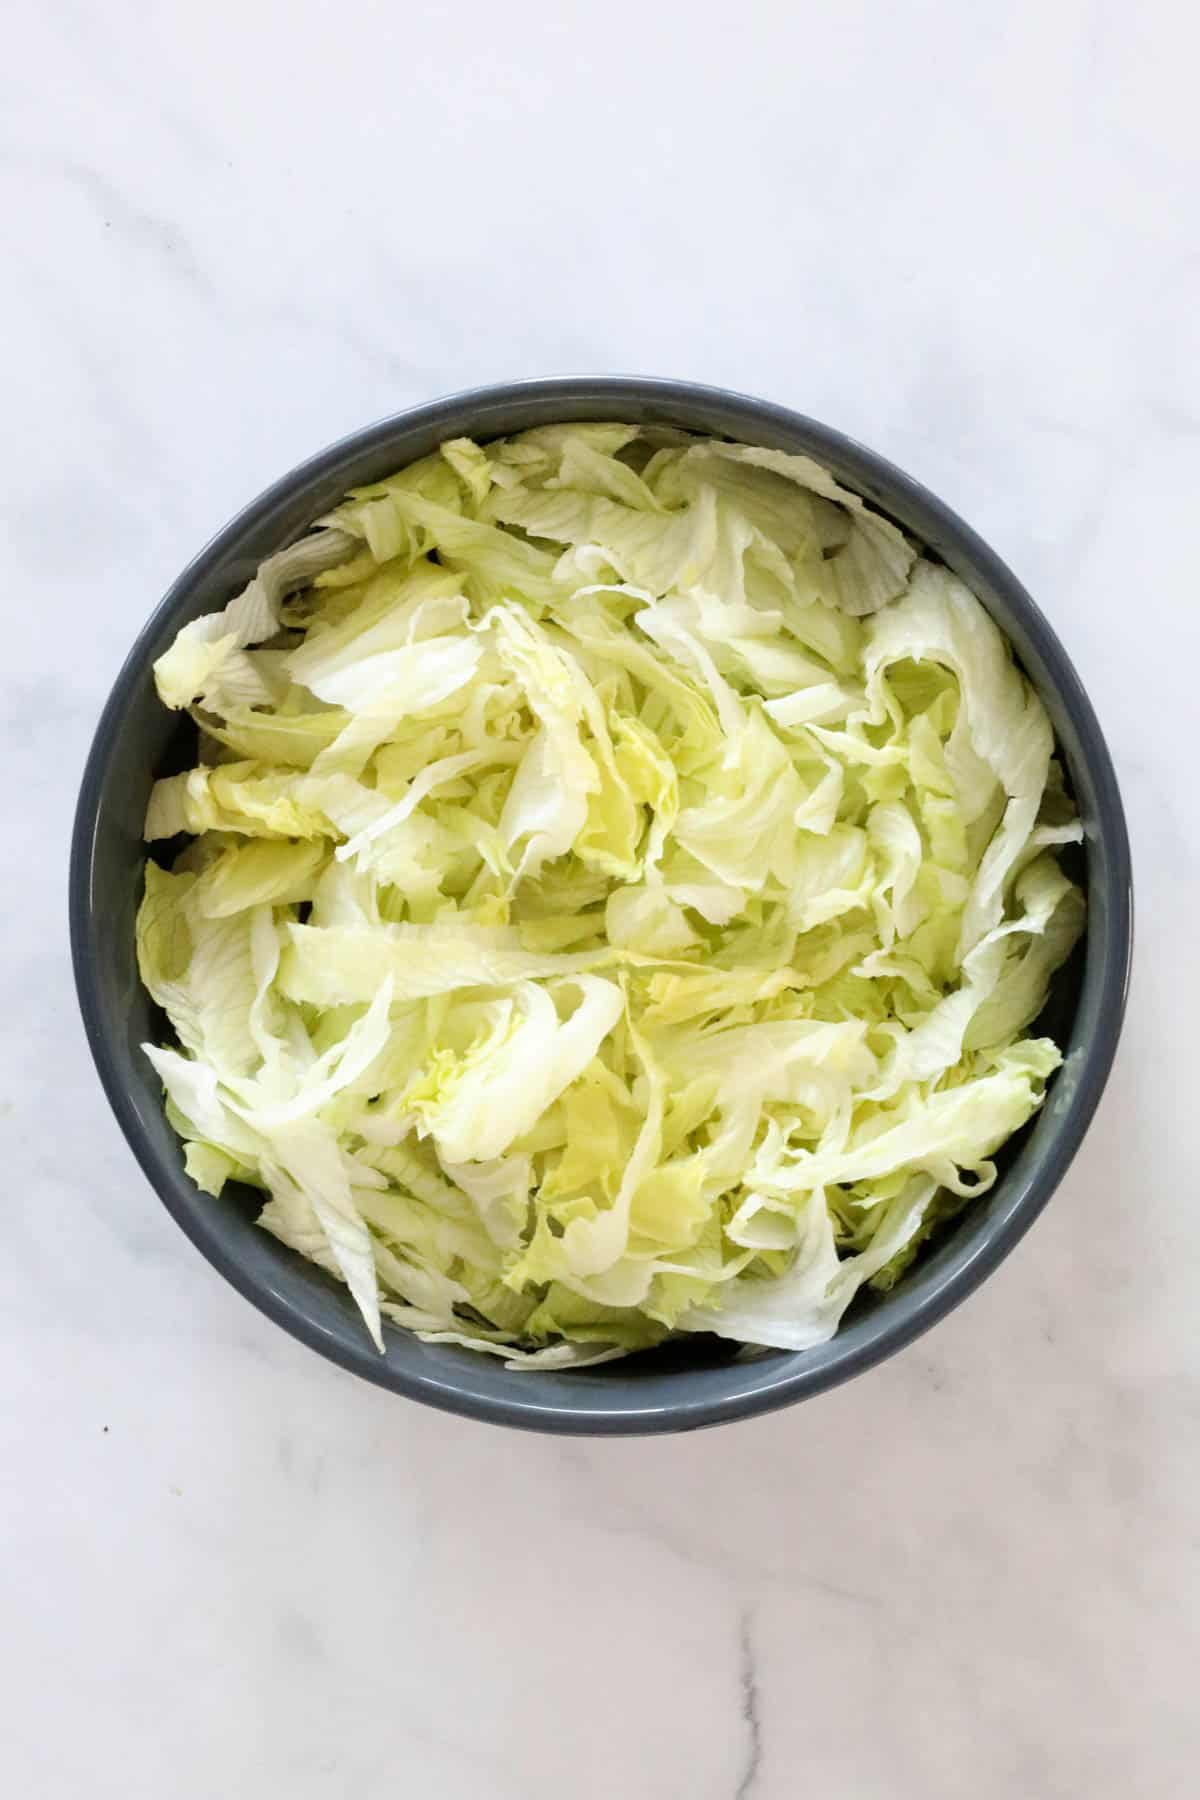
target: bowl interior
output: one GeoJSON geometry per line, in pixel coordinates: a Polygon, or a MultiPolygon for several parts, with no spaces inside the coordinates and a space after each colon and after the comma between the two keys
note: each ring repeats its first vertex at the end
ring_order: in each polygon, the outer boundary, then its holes
{"type": "Polygon", "coordinates": [[[301,1339],[369,1379],[441,1406],[505,1423],[570,1431],[685,1429],[763,1409],[826,1387],[898,1348],[961,1299],[1011,1248],[1058,1182],[1092,1114],[1115,1050],[1129,963],[1129,874],[1124,822],[1109,758],[1087,698],[1052,631],[1011,574],[972,532],[923,489],[866,450],[811,420],[759,402],[683,384],[612,380],[532,383],[462,395],[368,429],[306,463],[257,500],[208,546],[176,582],[129,655],[101,721],[81,794],[72,864],[72,940],[85,1023],[108,1096],[143,1168],[184,1231],[242,1293],[301,1339]],[[955,570],[988,606],[1047,705],[1086,832],[1075,874],[1087,887],[1087,935],[1056,981],[1039,1026],[1065,1049],[1065,1061],[1039,1114],[1004,1151],[1001,1177],[989,1194],[965,1208],[889,1296],[860,1295],[832,1342],[808,1353],[744,1352],[716,1337],[689,1339],[634,1358],[577,1372],[507,1371],[499,1360],[448,1346],[427,1345],[392,1327],[382,1358],[370,1345],[348,1291],[256,1227],[257,1195],[231,1186],[218,1201],[196,1191],[184,1172],[180,1142],[165,1120],[156,1075],[138,1046],[169,1035],[138,979],[133,933],[144,855],[140,828],[153,777],[189,762],[191,730],[159,706],[150,667],[184,622],[223,605],[249,579],[261,558],[296,538],[349,487],[379,478],[459,434],[485,439],[544,423],[589,418],[671,425],[815,456],[955,570]]]}

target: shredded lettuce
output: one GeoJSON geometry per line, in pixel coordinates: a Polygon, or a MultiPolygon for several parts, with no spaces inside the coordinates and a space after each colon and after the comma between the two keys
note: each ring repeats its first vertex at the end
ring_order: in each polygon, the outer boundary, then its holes
{"type": "Polygon", "coordinates": [[[997,1151],[1036,1110],[1061,1056],[1052,1041],[1026,1034],[1083,926],[1083,898],[1056,858],[1079,835],[1044,710],[988,614],[965,585],[809,458],[611,424],[540,428],[485,447],[460,439],[391,478],[351,494],[306,537],[270,559],[223,612],[188,624],[155,668],[160,699],[197,723],[198,764],[153,785],[144,831],[162,859],[149,861],[136,935],[142,981],[173,1026],[174,1044],[147,1047],[196,1185],[214,1196],[230,1181],[262,1190],[262,1227],[345,1283],[380,1349],[386,1321],[526,1367],[580,1366],[696,1331],[797,1351],[827,1341],[863,1284],[890,1288],[940,1222],[992,1185],[997,1151]]]}

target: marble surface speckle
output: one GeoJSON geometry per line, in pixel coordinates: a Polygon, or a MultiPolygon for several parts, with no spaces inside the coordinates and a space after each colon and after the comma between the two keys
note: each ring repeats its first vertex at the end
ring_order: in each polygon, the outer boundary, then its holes
{"type": "Polygon", "coordinates": [[[840,1800],[1175,1800],[1195,1787],[1200,1445],[1197,859],[1197,498],[1200,494],[1197,14],[1185,0],[1007,5],[606,0],[604,7],[250,0],[15,3],[7,16],[0,171],[10,244],[4,284],[4,574],[0,807],[5,853],[0,1120],[9,1222],[0,1267],[0,1709],[6,1789],[24,1800],[209,1800],[213,1794],[515,1800],[787,1800],[809,1791],[840,1800]],[[151,1196],[108,1115],[81,1038],[66,961],[63,878],[75,785],[99,705],[129,641],[176,570],[237,506],[298,459],[368,419],[480,380],[568,370],[678,373],[778,398],[864,437],[948,498],[1017,567],[1066,639],[1112,739],[1134,835],[1140,939],[1129,1023],[1114,1079],[1087,1144],[1042,1223],[969,1305],[883,1369],[793,1413],[671,1442],[556,1443],[445,1418],[354,1383],[264,1322],[204,1265],[151,1196]]]}

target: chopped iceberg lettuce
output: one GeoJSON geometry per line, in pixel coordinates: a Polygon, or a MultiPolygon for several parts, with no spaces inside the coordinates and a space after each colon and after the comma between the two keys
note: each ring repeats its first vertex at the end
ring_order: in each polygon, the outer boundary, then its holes
{"type": "Polygon", "coordinates": [[[936,1226],[994,1181],[996,1151],[1038,1108],[1060,1051],[1028,1030],[1083,927],[1083,898],[1056,858],[1078,836],[1045,711],[988,614],[964,584],[808,457],[622,426],[578,424],[481,445],[465,440],[347,498],[307,536],[271,558],[223,612],[188,623],[155,668],[162,703],[191,711],[201,738],[197,766],[154,784],[145,837],[189,840],[169,868],[149,861],[136,935],[142,981],[175,1030],[171,1047],[147,1046],[198,1188],[245,1182],[263,1192],[262,1226],[346,1284],[380,1348],[386,1321],[529,1368],[583,1366],[698,1330],[798,1352],[829,1339],[861,1286],[891,1287],[936,1226]]]}

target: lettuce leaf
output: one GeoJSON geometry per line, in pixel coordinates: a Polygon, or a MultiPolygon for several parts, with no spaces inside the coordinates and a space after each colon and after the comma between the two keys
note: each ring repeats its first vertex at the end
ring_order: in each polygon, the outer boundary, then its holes
{"type": "Polygon", "coordinates": [[[236,1182],[259,1193],[263,1228],[348,1287],[377,1346],[394,1326],[526,1368],[579,1368],[695,1331],[801,1352],[832,1336],[860,1288],[894,1285],[934,1231],[996,1179],[995,1153],[1040,1105],[1061,1054],[1030,1029],[1084,925],[1083,900],[1058,858],[1080,835],[1043,707],[978,599],[811,458],[616,424],[544,427],[489,446],[464,440],[348,497],[307,536],[268,560],[223,611],[186,625],[155,668],[163,704],[192,712],[201,746],[195,766],[153,784],[144,833],[168,864],[149,860],[136,932],[140,974],[175,1040],[148,1046],[193,1181],[214,1197],[236,1182]]]}

